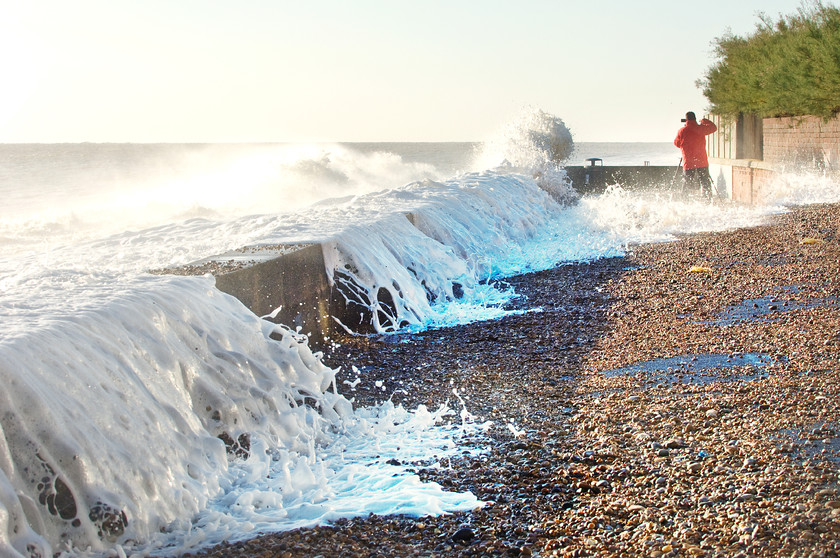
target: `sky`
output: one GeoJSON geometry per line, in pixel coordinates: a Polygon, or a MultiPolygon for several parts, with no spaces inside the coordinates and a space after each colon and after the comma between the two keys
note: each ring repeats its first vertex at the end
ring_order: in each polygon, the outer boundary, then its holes
{"type": "Polygon", "coordinates": [[[508,0],[305,0],[29,0],[4,6],[0,20],[0,142],[316,142],[339,141],[483,141],[526,110],[541,110],[563,119],[577,141],[672,141],[686,110],[702,115],[709,106],[696,82],[714,62],[713,41],[728,31],[744,37],[754,32],[761,12],[775,20],[802,7],[800,0],[709,0],[702,2],[602,0],[508,0]]]}

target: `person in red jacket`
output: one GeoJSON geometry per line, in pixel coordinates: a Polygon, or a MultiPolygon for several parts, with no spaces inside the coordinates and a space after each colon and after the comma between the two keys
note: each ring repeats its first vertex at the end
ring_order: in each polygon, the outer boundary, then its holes
{"type": "Polygon", "coordinates": [[[705,117],[698,124],[694,112],[686,112],[686,118],[681,120],[686,124],[679,130],[673,144],[681,149],[684,174],[685,187],[703,194],[707,193],[711,197],[712,187],[712,182],[709,172],[709,164],[705,146],[705,136],[714,133],[717,129],[716,125],[705,117]]]}

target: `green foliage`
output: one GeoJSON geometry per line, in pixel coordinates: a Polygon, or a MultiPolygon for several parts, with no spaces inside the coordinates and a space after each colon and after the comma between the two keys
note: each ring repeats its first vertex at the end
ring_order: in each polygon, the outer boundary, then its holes
{"type": "Polygon", "coordinates": [[[727,117],[734,117],[741,113],[753,113],[765,117],[813,115],[829,118],[840,111],[840,9],[817,0],[801,6],[796,14],[785,16],[775,22],[762,15],[753,35],[744,38],[727,33],[715,39],[715,53],[717,60],[697,83],[711,104],[712,112],[727,117]]]}

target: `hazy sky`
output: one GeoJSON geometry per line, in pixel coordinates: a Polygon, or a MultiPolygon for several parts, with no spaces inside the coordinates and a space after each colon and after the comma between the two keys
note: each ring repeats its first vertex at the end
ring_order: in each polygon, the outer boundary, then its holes
{"type": "Polygon", "coordinates": [[[702,2],[602,0],[576,1],[342,0],[31,0],[7,3],[0,13],[0,142],[363,141],[452,141],[485,139],[529,106],[562,117],[577,141],[672,141],[685,110],[702,113],[707,105],[695,82],[713,62],[712,41],[728,29],[739,35],[752,34],[761,12],[774,18],[797,11],[799,0],[709,0],[702,2]]]}

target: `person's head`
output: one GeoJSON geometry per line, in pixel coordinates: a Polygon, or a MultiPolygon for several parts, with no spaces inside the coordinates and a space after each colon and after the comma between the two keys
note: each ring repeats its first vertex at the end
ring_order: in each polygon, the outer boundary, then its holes
{"type": "Polygon", "coordinates": [[[695,121],[696,123],[696,116],[694,112],[690,111],[686,113],[686,117],[683,119],[681,119],[681,122],[691,121],[695,121]]]}

